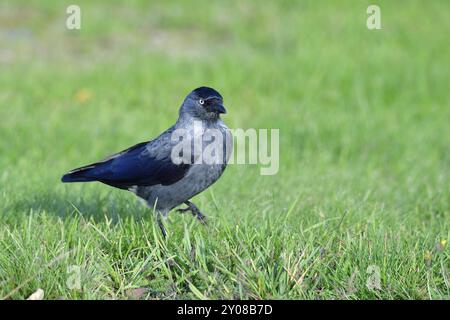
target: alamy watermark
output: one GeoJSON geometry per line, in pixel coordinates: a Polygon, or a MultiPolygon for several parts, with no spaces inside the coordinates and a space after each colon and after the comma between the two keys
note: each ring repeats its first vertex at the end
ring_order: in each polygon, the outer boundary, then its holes
{"type": "Polygon", "coordinates": [[[366,13],[369,15],[366,21],[366,25],[369,30],[373,30],[377,29],[378,30],[382,28],[381,23],[381,10],[379,6],[377,5],[369,5],[367,8],[366,13]]]}
{"type": "MultiPolygon", "coordinates": [[[[381,274],[380,267],[376,265],[369,265],[367,268],[365,273],[366,277],[365,285],[367,289],[374,292],[382,290],[381,281],[381,274]]],[[[355,294],[357,290],[355,285],[356,279],[360,272],[357,268],[349,278],[347,286],[347,294],[355,294]]]]}
{"type": "Polygon", "coordinates": [[[81,290],[81,267],[77,265],[71,265],[69,266],[68,266],[66,271],[67,275],[66,286],[71,290],[81,290]]]}
{"type": "Polygon", "coordinates": [[[171,139],[172,145],[171,160],[175,165],[188,164],[198,164],[219,165],[226,164],[261,164],[260,171],[261,175],[273,175],[279,172],[279,129],[257,129],[251,128],[246,130],[242,129],[231,129],[227,130],[218,128],[206,128],[201,121],[194,121],[193,130],[189,131],[182,128],[177,129],[172,132],[171,139]]]}
{"type": "MultiPolygon", "coordinates": [[[[66,25],[67,29],[72,30],[77,30],[81,29],[81,9],[79,5],[73,4],[66,7],[66,13],[69,15],[66,19],[66,25]]],[[[369,16],[368,16],[366,21],[366,25],[369,30],[377,30],[382,29],[381,22],[381,10],[378,5],[372,4],[367,7],[366,12],[369,16]]]]}
{"type": "Polygon", "coordinates": [[[75,30],[81,29],[81,8],[77,5],[70,5],[66,8],[66,12],[69,16],[66,19],[66,25],[67,29],[72,30],[77,29],[75,30]]]}

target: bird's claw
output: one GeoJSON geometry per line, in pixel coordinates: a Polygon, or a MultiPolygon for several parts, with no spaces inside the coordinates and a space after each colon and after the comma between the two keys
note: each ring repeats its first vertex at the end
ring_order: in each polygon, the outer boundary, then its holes
{"type": "Polygon", "coordinates": [[[206,216],[205,216],[199,212],[200,213],[196,214],[196,217],[202,224],[207,225],[206,216]]]}
{"type": "Polygon", "coordinates": [[[189,202],[185,204],[189,206],[186,208],[182,208],[175,210],[179,213],[184,213],[188,211],[190,211],[194,217],[195,216],[202,224],[207,225],[206,218],[207,217],[200,212],[200,211],[193,203],[189,202]]]}

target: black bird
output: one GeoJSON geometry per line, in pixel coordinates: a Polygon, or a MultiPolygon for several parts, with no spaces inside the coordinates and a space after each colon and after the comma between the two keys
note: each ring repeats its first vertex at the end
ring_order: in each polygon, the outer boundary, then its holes
{"type": "Polygon", "coordinates": [[[205,217],[195,205],[189,200],[213,184],[224,173],[232,147],[232,139],[230,131],[221,119],[220,114],[226,113],[222,96],[214,89],[207,87],[200,87],[188,94],[180,108],[177,122],[153,140],[138,144],[98,162],[72,170],[62,177],[62,182],[86,182],[97,181],[118,188],[131,191],[144,200],[149,207],[155,209],[159,226],[166,237],[166,231],[160,217],[166,217],[169,211],[182,204],[186,204],[188,208],[176,210],[180,212],[189,211],[201,221],[205,223],[205,217]],[[212,148],[215,152],[207,153],[213,161],[205,156],[204,152],[211,149],[213,142],[217,148],[212,148]],[[200,148],[195,146],[196,141],[200,141],[200,148]]]}

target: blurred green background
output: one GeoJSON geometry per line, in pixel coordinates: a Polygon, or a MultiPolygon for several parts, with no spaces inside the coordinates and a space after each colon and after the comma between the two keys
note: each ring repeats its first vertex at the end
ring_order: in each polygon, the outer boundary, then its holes
{"type": "Polygon", "coordinates": [[[449,235],[450,92],[449,1],[429,1],[200,1],[75,1],[81,8],[81,30],[68,30],[65,26],[67,6],[75,2],[59,1],[1,1],[0,6],[0,273],[0,296],[22,298],[42,286],[48,298],[128,298],[127,290],[145,287],[150,298],[449,298],[447,239],[449,235]],[[129,194],[99,184],[63,185],[58,181],[63,172],[156,136],[176,120],[179,105],[190,90],[203,85],[214,87],[223,95],[229,113],[223,118],[230,128],[280,128],[280,170],[276,176],[260,176],[258,166],[230,166],[218,183],[195,199],[214,224],[206,231],[188,218],[172,213],[167,224],[172,233],[167,243],[157,237],[144,241],[153,228],[152,215],[129,194]],[[82,291],[65,287],[66,265],[92,266],[82,291]],[[374,264],[381,268],[382,290],[368,290],[365,285],[367,266],[374,264]],[[367,30],[367,5],[380,5],[382,30],[367,30]],[[142,261],[165,264],[169,256],[179,267],[135,269],[142,261]],[[66,248],[77,249],[70,257],[47,268],[42,267],[66,248]],[[192,249],[200,245],[204,261],[188,258],[192,249]],[[357,289],[348,291],[349,281],[355,273],[357,289]],[[299,264],[289,269],[290,257],[299,258],[299,264]],[[36,277],[21,286],[33,270],[36,277]],[[123,250],[122,240],[130,247],[123,250]]]}

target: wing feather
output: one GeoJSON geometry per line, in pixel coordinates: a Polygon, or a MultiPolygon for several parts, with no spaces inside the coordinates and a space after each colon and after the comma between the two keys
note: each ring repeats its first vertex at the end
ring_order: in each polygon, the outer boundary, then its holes
{"type": "Polygon", "coordinates": [[[63,176],[62,182],[98,181],[118,188],[127,189],[133,186],[148,186],[160,184],[165,185],[169,185],[174,183],[184,177],[191,165],[187,164],[175,165],[171,159],[171,150],[170,143],[155,139],[154,141],[140,143],[130,148],[109,157],[101,161],[75,169],[63,176]]]}

